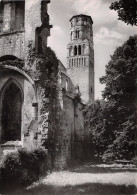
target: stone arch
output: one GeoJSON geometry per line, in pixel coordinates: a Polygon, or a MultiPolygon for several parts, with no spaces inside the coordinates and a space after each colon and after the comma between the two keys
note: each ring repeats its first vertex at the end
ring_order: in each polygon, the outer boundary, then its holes
{"type": "Polygon", "coordinates": [[[10,78],[4,85],[1,91],[0,98],[0,130],[1,128],[0,136],[1,134],[0,139],[2,142],[13,141],[21,141],[22,123],[22,117],[23,99],[24,99],[23,95],[23,91],[20,85],[16,79],[10,78]]]}
{"type": "Polygon", "coordinates": [[[0,58],[0,62],[2,62],[8,60],[13,60],[20,59],[13,55],[5,55],[1,57],[0,58]]]}
{"type": "Polygon", "coordinates": [[[80,32],[79,29],[76,29],[76,37],[78,40],[80,32]]]}
{"type": "Polygon", "coordinates": [[[2,65],[0,71],[1,72],[7,70],[12,70],[17,72],[24,76],[34,87],[34,82],[30,76],[22,70],[16,67],[17,66],[6,65],[2,65]]]}

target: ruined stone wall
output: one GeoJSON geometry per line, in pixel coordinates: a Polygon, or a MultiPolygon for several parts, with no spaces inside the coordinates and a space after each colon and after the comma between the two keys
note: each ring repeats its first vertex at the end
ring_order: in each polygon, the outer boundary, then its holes
{"type": "Polygon", "coordinates": [[[79,159],[79,160],[83,159],[84,151],[85,131],[84,121],[83,110],[83,104],[79,103],[75,103],[74,107],[75,111],[75,122],[74,137],[74,155],[75,159],[79,159]]]}
{"type": "Polygon", "coordinates": [[[24,54],[25,50],[23,49],[25,49],[24,42],[25,33],[23,32],[14,32],[16,33],[12,32],[14,33],[0,34],[0,57],[7,55],[12,55],[18,57],[16,58],[24,59],[25,55],[24,54]]]}
{"type": "MultiPolygon", "coordinates": [[[[25,47],[26,45],[25,49],[26,55],[28,51],[28,46],[30,43],[30,41],[32,45],[38,52],[43,53],[44,51],[44,49],[47,45],[47,38],[50,34],[50,30],[49,19],[47,12],[47,3],[51,2],[48,0],[43,1],[39,0],[32,1],[28,0],[26,0],[25,3],[25,47]],[[40,51],[41,50],[43,51],[40,51]]],[[[27,66],[27,61],[26,64],[27,66]]]]}
{"type": "MultiPolygon", "coordinates": [[[[58,121],[59,125],[58,128],[60,129],[56,129],[57,142],[55,163],[55,167],[58,168],[65,168],[71,161],[75,160],[79,160],[83,159],[85,133],[84,124],[83,108],[83,104],[79,103],[75,103],[74,99],[65,92],[64,93],[62,97],[63,99],[63,105],[62,109],[60,108],[59,112],[57,112],[58,121]]],[[[60,104],[57,105],[60,106],[60,104]]]]}
{"type": "Polygon", "coordinates": [[[56,150],[55,167],[58,168],[65,168],[72,158],[73,151],[73,145],[74,127],[74,107],[72,99],[64,95],[63,98],[63,108],[59,110],[59,107],[58,109],[57,116],[59,124],[58,129],[56,129],[56,141],[57,139],[56,146],[56,150]]]}
{"type": "MultiPolygon", "coordinates": [[[[15,70],[18,66],[15,65],[14,70],[10,70],[10,68],[0,72],[0,91],[3,85],[8,79],[13,78],[17,80],[22,88],[23,94],[22,123],[22,145],[29,149],[40,146],[45,146],[49,151],[49,155],[50,153],[52,162],[56,168],[64,168],[73,159],[81,159],[83,152],[84,135],[85,135],[84,129],[83,104],[76,102],[74,96],[75,88],[71,80],[72,79],[77,79],[85,94],[89,89],[86,85],[89,81],[89,71],[87,67],[79,67],[71,78],[69,78],[64,67],[58,70],[58,61],[53,51],[47,47],[47,38],[50,34],[49,18],[47,12],[47,4],[49,0],[45,1],[37,0],[33,1],[25,0],[25,31],[22,31],[19,27],[20,21],[22,27],[23,23],[22,17],[15,17],[16,24],[9,18],[15,14],[14,5],[10,3],[5,5],[4,12],[5,14],[3,20],[3,24],[4,30],[2,34],[0,34],[0,57],[8,55],[12,55],[17,57],[20,59],[25,59],[25,67],[21,67],[20,71],[24,70],[29,75],[27,78],[23,75],[19,72],[15,70]],[[31,77],[32,83],[28,78],[31,77]],[[82,71],[83,76],[80,75],[82,71]]],[[[16,12],[20,13],[20,6],[16,12]]]]}

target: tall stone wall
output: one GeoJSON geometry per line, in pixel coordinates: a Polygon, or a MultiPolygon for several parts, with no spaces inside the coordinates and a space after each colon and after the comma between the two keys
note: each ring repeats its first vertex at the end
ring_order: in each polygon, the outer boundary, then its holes
{"type": "Polygon", "coordinates": [[[65,168],[71,161],[76,160],[82,160],[83,158],[85,135],[84,121],[83,108],[83,104],[79,103],[75,103],[74,99],[69,94],[65,93],[64,93],[62,97],[63,105],[62,109],[61,106],[56,116],[58,119],[59,126],[57,127],[60,129],[56,129],[56,140],[57,138],[56,147],[57,145],[56,150],[55,167],[58,168],[65,168]]]}
{"type": "Polygon", "coordinates": [[[0,57],[8,55],[11,55],[21,59],[24,59],[25,55],[24,53],[25,51],[25,46],[24,42],[25,34],[24,32],[12,32],[14,33],[0,34],[0,57]]]}

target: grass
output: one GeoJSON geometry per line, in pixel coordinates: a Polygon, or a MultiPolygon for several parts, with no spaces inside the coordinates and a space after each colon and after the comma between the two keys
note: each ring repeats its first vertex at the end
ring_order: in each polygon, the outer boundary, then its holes
{"type": "Polygon", "coordinates": [[[46,177],[35,183],[31,185],[31,186],[24,190],[19,189],[19,190],[15,189],[14,193],[9,192],[8,195],[12,194],[13,195],[25,195],[23,194],[30,195],[82,195],[80,194],[87,195],[101,195],[99,194],[106,195],[135,194],[137,194],[137,170],[136,166],[130,165],[85,165],[80,167],[79,167],[69,171],[54,172],[46,177]]]}

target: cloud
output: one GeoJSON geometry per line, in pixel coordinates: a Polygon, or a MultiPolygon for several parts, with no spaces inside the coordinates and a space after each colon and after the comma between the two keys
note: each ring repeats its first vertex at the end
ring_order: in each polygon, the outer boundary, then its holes
{"type": "Polygon", "coordinates": [[[123,38],[123,35],[118,32],[111,30],[107,29],[109,28],[101,27],[98,33],[95,34],[95,40],[98,41],[102,41],[102,40],[108,44],[108,41],[113,40],[117,41],[122,40],[123,40],[124,36],[123,38]]]}
{"type": "MultiPolygon", "coordinates": [[[[66,59],[67,53],[67,45],[68,41],[67,43],[68,40],[66,38],[65,33],[60,26],[54,26],[53,30],[52,28],[51,31],[51,35],[48,39],[48,44],[56,53],[57,57],[61,60],[62,60],[61,55],[65,56],[66,59]],[[66,46],[65,51],[64,48],[64,43],[66,46]]],[[[65,61],[62,62],[65,63],[65,61]]]]}
{"type": "MultiPolygon", "coordinates": [[[[75,11],[76,14],[81,14],[79,13],[86,14],[92,16],[92,18],[95,24],[95,26],[105,23],[111,23],[116,20],[117,14],[115,11],[111,11],[109,8],[110,3],[108,2],[110,1],[105,1],[105,4],[103,0],[74,0],[76,1],[72,1],[72,7],[75,11]]],[[[69,1],[71,0],[66,0],[69,1]]]]}

